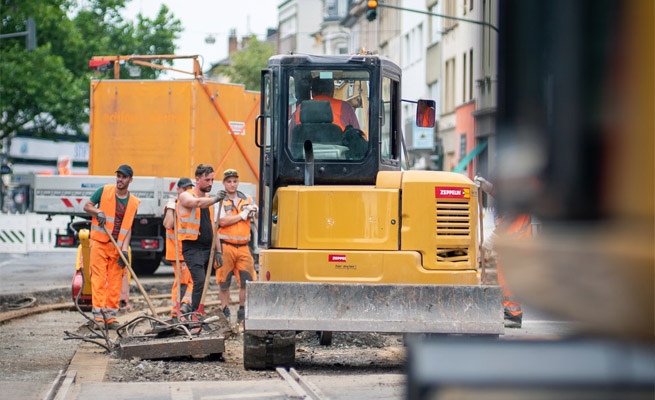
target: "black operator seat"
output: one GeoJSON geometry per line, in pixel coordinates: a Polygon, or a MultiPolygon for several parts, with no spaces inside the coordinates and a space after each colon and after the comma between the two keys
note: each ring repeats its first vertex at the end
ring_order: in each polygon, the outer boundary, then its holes
{"type": "Polygon", "coordinates": [[[291,151],[294,158],[303,158],[303,145],[306,140],[310,140],[314,144],[326,144],[341,145],[343,132],[339,126],[333,123],[333,115],[331,106],[329,101],[321,100],[304,100],[300,106],[300,123],[293,128],[291,143],[291,151]]]}

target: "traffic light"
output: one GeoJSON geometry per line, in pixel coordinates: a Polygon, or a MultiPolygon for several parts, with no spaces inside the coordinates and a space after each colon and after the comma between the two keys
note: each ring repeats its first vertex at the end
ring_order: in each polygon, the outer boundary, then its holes
{"type": "Polygon", "coordinates": [[[376,0],[369,0],[367,4],[368,8],[366,13],[366,17],[368,21],[372,21],[376,19],[377,15],[377,11],[378,3],[376,0]]]}

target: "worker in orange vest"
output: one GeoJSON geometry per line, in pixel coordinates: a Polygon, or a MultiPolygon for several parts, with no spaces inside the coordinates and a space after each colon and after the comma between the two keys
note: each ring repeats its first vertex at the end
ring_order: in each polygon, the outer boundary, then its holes
{"type": "MultiPolygon", "coordinates": [[[[351,126],[356,129],[360,129],[359,123],[353,107],[350,103],[334,98],[334,83],[332,79],[322,79],[318,76],[312,79],[311,88],[312,100],[317,100],[328,101],[332,110],[333,118],[332,123],[338,125],[343,132],[347,126],[351,126]]],[[[300,113],[301,103],[295,111],[291,119],[289,127],[289,132],[293,132],[293,127],[301,123],[300,118],[300,113]]]]}
{"type": "MultiPolygon", "coordinates": [[[[516,216],[507,216],[500,218],[496,228],[486,243],[485,247],[491,248],[493,244],[493,238],[497,235],[501,235],[517,239],[532,237],[531,220],[530,214],[521,214],[516,216]]],[[[522,320],[523,314],[521,306],[506,283],[503,273],[500,260],[497,261],[497,270],[499,285],[503,286],[503,299],[505,326],[511,328],[520,328],[522,325],[522,320]]],[[[481,190],[495,197],[494,185],[482,177],[476,176],[474,179],[479,186],[481,190]]]]}
{"type": "Polygon", "coordinates": [[[131,228],[140,200],[128,192],[128,188],[133,179],[133,169],[128,165],[120,165],[116,171],[116,185],[105,185],[97,189],[83,207],[84,211],[92,216],[90,255],[92,293],[92,311],[95,321],[102,324],[107,323],[108,329],[116,329],[119,325],[116,318],[119,307],[120,294],[126,267],[117,250],[106,233],[104,227],[110,232],[127,260],[129,260],[129,246],[131,235],[131,228]]]}
{"type": "MultiPolygon", "coordinates": [[[[212,197],[208,194],[211,191],[214,179],[214,171],[212,166],[199,164],[195,172],[195,186],[182,193],[178,196],[178,218],[180,223],[178,229],[179,240],[182,241],[182,247],[183,257],[191,275],[193,283],[192,296],[192,311],[198,311],[205,283],[206,270],[210,264],[211,245],[213,241],[214,204],[223,199],[218,196],[212,197]]],[[[211,263],[216,269],[222,262],[218,239],[215,243],[214,259],[211,263]]]]}
{"type": "MultiPolygon", "coordinates": [[[[180,224],[179,217],[179,213],[177,209],[177,197],[170,198],[165,208],[165,215],[163,224],[166,229],[166,259],[170,261],[174,268],[175,277],[172,288],[171,295],[172,306],[171,313],[172,318],[178,317],[177,312],[177,286],[179,278],[181,300],[180,309],[181,314],[185,314],[190,312],[191,308],[193,284],[192,278],[184,259],[182,251],[182,244],[179,238],[175,238],[174,218],[177,218],[178,232],[178,237],[180,224]],[[175,240],[178,240],[177,248],[178,252],[177,258],[179,265],[180,276],[178,278],[178,269],[175,252],[176,249],[175,240]]],[[[177,183],[177,195],[193,188],[194,184],[189,178],[183,177],[177,183]]]]}
{"type": "Polygon", "coordinates": [[[216,277],[219,288],[219,295],[224,313],[229,321],[230,313],[229,306],[231,278],[235,277],[240,289],[239,294],[239,308],[237,314],[237,323],[243,321],[245,314],[245,289],[246,281],[257,279],[253,258],[248,245],[251,240],[250,220],[256,217],[258,209],[254,203],[251,196],[247,196],[237,190],[239,183],[237,170],[227,169],[223,175],[223,184],[225,188],[226,195],[224,199],[219,222],[219,237],[222,243],[223,257],[223,265],[217,269],[216,277]]]}

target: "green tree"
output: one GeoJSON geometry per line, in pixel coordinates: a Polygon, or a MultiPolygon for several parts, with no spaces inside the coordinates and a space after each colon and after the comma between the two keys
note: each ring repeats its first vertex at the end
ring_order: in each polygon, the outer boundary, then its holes
{"type": "MultiPolygon", "coordinates": [[[[182,30],[179,20],[175,19],[166,6],[162,5],[157,16],[151,19],[139,14],[135,21],[126,21],[120,14],[129,0],[0,0],[0,34],[24,31],[26,17],[33,17],[37,27],[37,49],[31,52],[26,50],[24,38],[9,38],[0,40],[0,140],[10,136],[21,130],[31,130],[36,137],[53,137],[55,132],[63,130],[84,136],[88,117],[90,79],[97,74],[89,70],[88,63],[92,56],[103,55],[156,54],[174,54],[176,40],[182,30]]],[[[143,68],[141,78],[155,79],[162,70],[143,68]]],[[[128,78],[124,67],[121,71],[121,78],[128,78]]],[[[107,77],[113,77],[113,71],[109,71],[107,77]]]]}
{"type": "Polygon", "coordinates": [[[218,67],[217,72],[227,75],[233,83],[240,83],[245,84],[247,90],[260,90],[261,70],[267,67],[268,60],[274,53],[274,46],[270,43],[259,41],[253,36],[248,42],[247,48],[232,55],[232,65],[226,66],[218,67]]]}

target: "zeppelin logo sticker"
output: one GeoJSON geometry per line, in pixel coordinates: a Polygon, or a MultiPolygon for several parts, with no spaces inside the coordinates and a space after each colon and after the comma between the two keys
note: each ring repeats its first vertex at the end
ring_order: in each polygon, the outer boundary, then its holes
{"type": "Polygon", "coordinates": [[[344,255],[331,255],[333,254],[329,255],[329,262],[346,262],[346,256],[344,255]]]}
{"type": "Polygon", "coordinates": [[[454,187],[435,187],[435,198],[443,198],[466,199],[470,199],[470,188],[454,187]]]}

